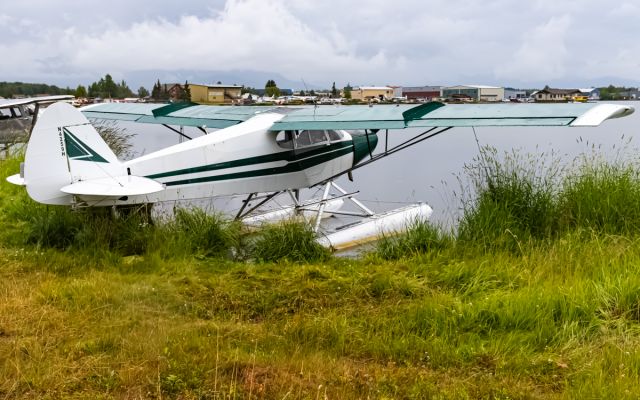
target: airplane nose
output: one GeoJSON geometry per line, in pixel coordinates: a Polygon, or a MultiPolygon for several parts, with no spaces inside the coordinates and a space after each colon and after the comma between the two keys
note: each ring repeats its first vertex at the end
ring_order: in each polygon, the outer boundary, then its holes
{"type": "Polygon", "coordinates": [[[352,136],[354,148],[354,159],[353,164],[354,166],[366,157],[370,155],[374,151],[376,147],[378,142],[378,138],[376,133],[369,132],[369,134],[359,133],[353,133],[352,136]]]}

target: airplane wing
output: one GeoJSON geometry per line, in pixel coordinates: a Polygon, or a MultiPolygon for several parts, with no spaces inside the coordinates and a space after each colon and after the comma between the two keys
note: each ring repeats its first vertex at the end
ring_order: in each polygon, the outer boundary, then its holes
{"type": "Polygon", "coordinates": [[[437,102],[431,102],[416,106],[401,105],[395,106],[378,105],[370,106],[327,107],[316,110],[307,108],[289,114],[273,125],[272,130],[319,129],[401,129],[413,127],[459,127],[482,126],[597,126],[607,119],[627,116],[634,112],[634,107],[625,105],[589,103],[537,104],[522,104],[516,103],[447,105],[437,102]]]}
{"type": "Polygon", "coordinates": [[[143,123],[149,123],[199,127],[204,128],[225,128],[243,122],[260,113],[272,111],[275,107],[247,106],[220,106],[200,105],[192,103],[154,104],[110,103],[103,103],[84,107],[80,109],[87,118],[128,121],[143,123]]]}
{"type": "Polygon", "coordinates": [[[7,108],[22,105],[26,105],[38,103],[50,103],[58,101],[69,100],[73,99],[75,96],[67,95],[57,95],[53,96],[46,96],[34,97],[18,99],[0,99],[0,108],[7,108]]]}
{"type": "Polygon", "coordinates": [[[556,104],[544,103],[508,104],[502,103],[498,104],[453,105],[439,108],[420,117],[408,121],[408,127],[442,127],[491,126],[598,126],[607,119],[623,117],[634,113],[634,107],[624,105],[589,103],[570,103],[556,104]]]}
{"type": "Polygon", "coordinates": [[[89,118],[106,119],[209,128],[223,128],[243,122],[260,113],[269,112],[280,112],[286,115],[273,125],[271,130],[338,129],[350,130],[361,129],[379,130],[384,129],[402,129],[414,127],[459,127],[482,126],[596,126],[607,119],[621,117],[631,114],[634,110],[632,106],[614,104],[582,103],[544,104],[533,103],[522,104],[516,103],[447,105],[439,102],[430,102],[419,105],[380,105],[276,107],[250,106],[220,106],[198,105],[193,103],[155,104],[106,103],[83,107],[82,112],[89,118]]]}

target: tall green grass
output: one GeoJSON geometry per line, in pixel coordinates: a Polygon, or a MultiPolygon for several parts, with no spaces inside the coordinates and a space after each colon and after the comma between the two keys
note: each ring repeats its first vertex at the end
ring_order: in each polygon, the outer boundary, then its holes
{"type": "Polygon", "coordinates": [[[485,147],[471,163],[465,166],[464,174],[460,179],[463,194],[460,198],[462,213],[455,233],[451,236],[426,223],[414,223],[403,236],[380,240],[375,253],[385,259],[397,259],[414,255],[442,252],[447,249],[449,256],[470,251],[490,252],[500,249],[521,252],[529,245],[549,243],[572,232],[637,236],[640,231],[640,166],[635,159],[620,152],[611,160],[593,151],[565,164],[556,154],[524,154],[518,151],[500,154],[493,148],[485,147]]]}
{"type": "Polygon", "coordinates": [[[551,237],[557,230],[558,207],[557,200],[562,170],[558,161],[552,154],[547,156],[543,155],[521,154],[516,151],[499,156],[494,148],[484,147],[477,158],[469,165],[465,166],[466,177],[469,183],[462,199],[463,214],[459,222],[457,237],[458,241],[485,249],[490,249],[495,247],[517,249],[520,243],[533,239],[541,239],[551,237]]]}
{"type": "Polygon", "coordinates": [[[258,233],[256,239],[251,247],[251,253],[252,257],[261,262],[273,262],[282,260],[286,260],[294,262],[314,262],[323,261],[329,258],[330,252],[316,241],[316,235],[311,226],[307,223],[295,221],[285,221],[278,224],[272,224],[263,226],[258,233]]]}
{"type": "MultiPolygon", "coordinates": [[[[132,208],[115,212],[110,208],[75,210],[64,207],[42,205],[31,200],[24,189],[7,183],[3,180],[0,184],[3,194],[0,198],[4,206],[0,211],[0,215],[7,222],[1,236],[4,243],[14,245],[32,245],[42,249],[53,249],[85,252],[99,257],[108,257],[105,252],[120,256],[144,255],[170,259],[190,257],[241,259],[251,258],[265,262],[285,259],[295,262],[310,262],[326,260],[330,253],[315,241],[315,235],[308,225],[294,222],[286,222],[280,225],[266,226],[250,239],[239,222],[230,220],[221,214],[196,208],[175,209],[174,217],[150,221],[148,209],[132,208]]],[[[19,169],[19,160],[11,159],[0,164],[2,176],[7,176],[19,169]]]]}
{"type": "Polygon", "coordinates": [[[377,242],[374,253],[378,256],[385,260],[395,260],[427,253],[434,253],[444,250],[453,246],[453,237],[440,228],[425,220],[414,220],[407,227],[406,233],[399,235],[391,236],[385,235],[377,242]]]}
{"type": "Polygon", "coordinates": [[[151,222],[145,210],[114,214],[110,208],[79,210],[72,210],[66,207],[50,206],[35,203],[25,195],[2,210],[5,218],[11,220],[3,236],[3,243],[11,245],[31,245],[44,249],[52,249],[87,252],[102,257],[106,251],[122,256],[154,254],[166,259],[195,256],[233,258],[241,252],[241,232],[240,225],[224,218],[220,214],[208,213],[199,209],[178,209],[173,220],[151,222]]]}
{"type": "Polygon", "coordinates": [[[178,209],[175,213],[175,218],[159,228],[167,241],[172,242],[174,251],[179,251],[179,248],[184,248],[190,253],[208,257],[241,256],[244,250],[243,246],[241,224],[237,221],[232,221],[218,213],[207,212],[198,208],[192,209],[178,209]]]}
{"type": "Polygon", "coordinates": [[[640,230],[640,165],[632,160],[619,160],[607,161],[597,154],[580,157],[575,168],[563,179],[563,187],[558,199],[559,215],[559,220],[567,229],[576,228],[583,228],[592,229],[600,233],[613,234],[627,234],[636,235],[640,230]]]}

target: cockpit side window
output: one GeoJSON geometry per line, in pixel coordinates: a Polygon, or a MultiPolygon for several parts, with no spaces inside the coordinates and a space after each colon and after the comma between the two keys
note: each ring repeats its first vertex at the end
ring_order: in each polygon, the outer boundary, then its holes
{"type": "Polygon", "coordinates": [[[329,130],[327,131],[326,131],[329,137],[329,138],[332,142],[335,141],[339,141],[343,139],[343,135],[339,132],[333,130],[329,130]]]}
{"type": "Polygon", "coordinates": [[[289,149],[293,149],[294,147],[294,131],[288,130],[284,131],[280,131],[276,136],[276,141],[277,145],[283,148],[289,149]]]}
{"type": "Polygon", "coordinates": [[[324,130],[305,130],[300,132],[296,140],[297,148],[311,146],[329,142],[324,130]]]}
{"type": "Polygon", "coordinates": [[[297,149],[324,144],[329,144],[330,142],[342,140],[345,137],[339,132],[331,130],[326,131],[324,130],[303,130],[301,131],[287,130],[278,132],[276,136],[276,142],[279,147],[290,149],[297,148],[297,149]]]}
{"type": "Polygon", "coordinates": [[[310,146],[312,144],[311,139],[309,133],[309,131],[300,131],[300,132],[296,139],[296,146],[297,148],[306,147],[310,146]]]}

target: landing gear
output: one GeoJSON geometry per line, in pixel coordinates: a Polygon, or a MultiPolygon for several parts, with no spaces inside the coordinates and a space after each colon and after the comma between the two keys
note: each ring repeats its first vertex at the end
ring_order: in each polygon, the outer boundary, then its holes
{"type": "Polygon", "coordinates": [[[329,181],[323,184],[321,197],[305,201],[301,201],[298,194],[293,190],[287,190],[258,196],[255,192],[244,200],[241,208],[236,217],[248,226],[258,226],[264,223],[275,222],[293,218],[302,218],[308,222],[317,236],[317,241],[324,246],[336,250],[342,250],[368,242],[376,240],[382,235],[392,235],[405,231],[407,226],[417,220],[424,220],[430,216],[432,209],[424,203],[417,203],[383,213],[376,214],[355,197],[358,192],[349,193],[333,181],[329,181]],[[293,204],[275,209],[271,211],[250,215],[260,207],[273,200],[276,196],[288,192],[293,204]],[[339,215],[358,218],[358,220],[331,229],[321,228],[322,221],[327,217],[339,215]],[[346,201],[350,202],[355,211],[341,210],[346,201]],[[254,206],[249,204],[253,201],[259,201],[254,206]]]}

